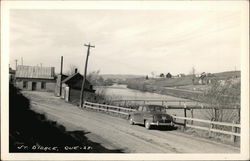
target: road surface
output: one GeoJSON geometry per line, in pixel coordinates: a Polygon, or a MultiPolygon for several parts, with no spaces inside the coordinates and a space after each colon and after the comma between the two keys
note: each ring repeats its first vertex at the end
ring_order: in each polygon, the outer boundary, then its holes
{"type": "Polygon", "coordinates": [[[129,125],[128,121],[124,119],[106,114],[81,109],[65,102],[59,98],[54,96],[53,93],[41,92],[36,92],[23,92],[23,94],[31,100],[32,110],[40,113],[44,113],[48,118],[48,119],[56,121],[66,127],[66,130],[82,130],[89,133],[85,135],[92,141],[99,143],[106,148],[112,150],[120,149],[124,152],[129,153],[238,153],[240,152],[239,148],[208,140],[209,139],[197,138],[175,130],[171,131],[164,131],[155,129],[153,130],[146,130],[144,127],[136,125],[129,125]]]}

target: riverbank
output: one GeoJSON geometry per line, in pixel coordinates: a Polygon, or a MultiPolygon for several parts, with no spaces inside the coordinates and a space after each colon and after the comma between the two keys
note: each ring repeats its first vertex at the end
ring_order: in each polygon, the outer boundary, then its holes
{"type": "Polygon", "coordinates": [[[202,95],[203,97],[203,92],[199,92],[188,90],[177,89],[173,88],[165,87],[150,85],[149,85],[145,83],[133,82],[134,83],[129,83],[127,84],[127,88],[128,88],[145,92],[150,92],[164,95],[168,95],[181,98],[186,99],[197,101],[199,101],[199,99],[202,95]]]}

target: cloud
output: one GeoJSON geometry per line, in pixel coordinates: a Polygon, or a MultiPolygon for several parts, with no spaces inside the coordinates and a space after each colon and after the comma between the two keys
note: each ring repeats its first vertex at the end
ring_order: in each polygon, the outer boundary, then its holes
{"type": "Polygon", "coordinates": [[[89,70],[96,70],[100,69],[104,73],[110,73],[147,74],[154,70],[158,72],[187,73],[195,63],[198,71],[216,72],[233,69],[235,66],[240,67],[240,61],[239,57],[240,49],[240,13],[233,11],[199,11],[151,10],[149,11],[143,10],[40,10],[12,10],[10,16],[10,35],[11,39],[10,44],[10,63],[14,65],[14,60],[22,56],[26,65],[34,65],[42,63],[48,66],[55,66],[57,71],[59,71],[59,61],[62,54],[65,58],[65,71],[70,64],[79,66],[81,72],[86,54],[86,48],[82,45],[89,42],[96,46],[91,52],[89,63],[89,70]],[[226,60],[226,64],[221,62],[226,60]]]}

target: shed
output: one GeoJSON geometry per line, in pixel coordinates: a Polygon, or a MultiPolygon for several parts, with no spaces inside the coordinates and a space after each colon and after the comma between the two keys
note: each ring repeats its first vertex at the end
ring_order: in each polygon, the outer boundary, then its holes
{"type": "MultiPolygon", "coordinates": [[[[78,103],[80,99],[80,93],[83,80],[84,77],[79,73],[75,73],[73,74],[62,81],[62,93],[61,98],[68,102],[78,103]]],[[[93,86],[87,79],[84,88],[84,98],[88,99],[89,97],[93,97],[95,92],[94,88],[93,90],[93,86]]]]}

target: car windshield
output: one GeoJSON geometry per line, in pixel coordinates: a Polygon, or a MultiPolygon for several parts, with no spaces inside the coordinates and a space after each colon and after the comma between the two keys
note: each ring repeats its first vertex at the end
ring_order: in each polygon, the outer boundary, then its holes
{"type": "Polygon", "coordinates": [[[161,106],[151,106],[153,105],[149,106],[148,107],[150,111],[159,112],[165,112],[165,110],[166,112],[165,107],[161,106]]]}

